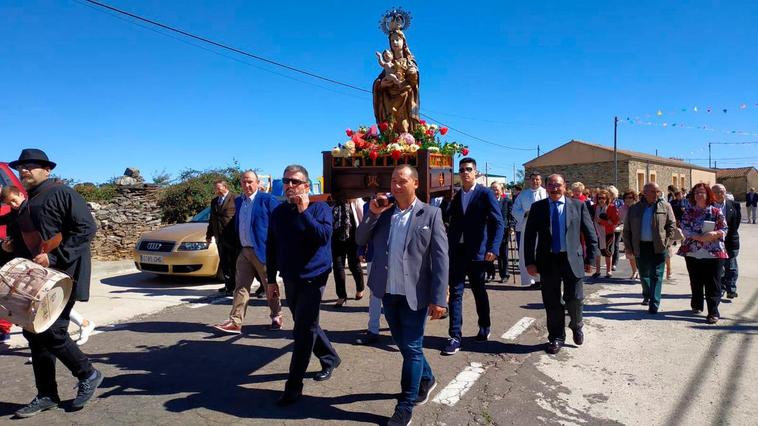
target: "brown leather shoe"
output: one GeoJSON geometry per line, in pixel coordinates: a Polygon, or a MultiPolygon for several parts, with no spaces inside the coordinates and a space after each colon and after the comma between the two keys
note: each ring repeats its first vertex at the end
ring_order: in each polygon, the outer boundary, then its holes
{"type": "Polygon", "coordinates": [[[214,325],[213,328],[222,332],[232,334],[241,334],[241,326],[236,325],[232,322],[228,320],[222,323],[214,325]]]}

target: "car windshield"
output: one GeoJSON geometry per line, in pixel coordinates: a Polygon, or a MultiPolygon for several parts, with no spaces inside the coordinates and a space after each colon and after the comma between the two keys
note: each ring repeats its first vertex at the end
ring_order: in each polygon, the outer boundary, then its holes
{"type": "Polygon", "coordinates": [[[207,207],[201,211],[193,217],[190,221],[192,223],[205,222],[205,223],[209,222],[210,211],[210,207],[207,207]]]}

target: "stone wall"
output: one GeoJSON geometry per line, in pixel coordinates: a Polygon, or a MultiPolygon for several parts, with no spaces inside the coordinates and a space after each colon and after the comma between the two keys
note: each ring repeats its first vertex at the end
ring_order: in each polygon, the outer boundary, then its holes
{"type": "Polygon", "coordinates": [[[131,258],[134,247],[141,234],[147,231],[154,230],[161,226],[161,211],[157,204],[158,196],[158,186],[145,184],[128,186],[119,186],[115,197],[107,203],[88,203],[97,224],[97,233],[92,245],[93,258],[101,260],[115,260],[131,258]]]}
{"type": "MultiPolygon", "coordinates": [[[[578,164],[557,165],[538,167],[527,167],[525,170],[525,176],[527,179],[531,172],[537,170],[542,176],[544,181],[550,174],[557,173],[562,175],[568,185],[577,181],[582,182],[585,186],[590,188],[597,187],[603,187],[609,185],[614,184],[614,163],[612,162],[605,162],[578,164]]],[[[618,161],[619,181],[620,190],[626,187],[629,177],[626,161],[618,161]]]]}

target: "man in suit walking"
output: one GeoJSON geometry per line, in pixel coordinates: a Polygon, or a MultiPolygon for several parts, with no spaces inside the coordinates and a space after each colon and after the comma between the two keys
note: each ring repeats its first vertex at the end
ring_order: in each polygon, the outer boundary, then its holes
{"type": "Polygon", "coordinates": [[[400,165],[393,171],[391,185],[394,202],[390,202],[384,194],[380,194],[369,203],[370,214],[365,216],[356,233],[356,242],[362,246],[370,242],[374,250],[372,268],[368,281],[372,294],[382,299],[386,319],[392,335],[403,357],[401,380],[402,392],[388,425],[408,425],[411,420],[413,407],[426,402],[436,382],[430,367],[423,354],[423,341],[426,318],[439,319],[445,311],[449,261],[448,246],[441,210],[417,200],[415,191],[418,187],[418,172],[409,165],[400,165]]]}
{"type": "Polygon", "coordinates": [[[232,222],[235,212],[235,195],[229,191],[227,182],[224,180],[217,180],[214,184],[214,191],[217,195],[212,200],[210,206],[210,216],[206,234],[206,241],[209,245],[212,239],[215,239],[220,261],[220,265],[224,280],[225,286],[219,289],[219,292],[228,295],[233,293],[235,286],[235,271],[237,239],[232,222]]]}
{"type": "MultiPolygon", "coordinates": [[[[501,283],[505,283],[510,277],[509,268],[509,234],[512,221],[512,208],[513,204],[512,200],[508,198],[505,192],[505,187],[503,183],[493,182],[491,187],[498,201],[502,215],[504,224],[504,230],[502,244],[501,242],[498,258],[498,270],[501,283]]],[[[493,270],[491,274],[494,279],[494,264],[493,263],[491,270],[493,270]]]]}
{"type": "Polygon", "coordinates": [[[585,338],[582,330],[583,276],[589,267],[584,264],[580,235],[584,236],[588,256],[592,258],[599,255],[596,235],[591,217],[585,203],[565,196],[565,181],[561,175],[553,174],[547,178],[547,190],[549,198],[538,201],[531,205],[524,232],[524,251],[527,270],[532,275],[540,274],[542,285],[541,292],[547,315],[548,339],[546,350],[549,354],[558,354],[565,340],[565,316],[564,307],[561,301],[561,280],[563,283],[563,299],[568,309],[574,344],[581,345],[585,338]]]}
{"type": "MultiPolygon", "coordinates": [[[[235,199],[235,206],[234,227],[238,234],[241,248],[236,260],[236,282],[232,308],[228,319],[221,323],[212,326],[220,331],[233,334],[240,334],[250,295],[250,290],[255,277],[264,286],[267,278],[266,267],[266,250],[270,217],[273,210],[280,204],[271,194],[259,190],[259,182],[257,174],[251,169],[242,174],[240,182],[244,193],[235,199]]],[[[278,286],[275,282],[266,285],[266,294],[270,311],[271,329],[280,329],[282,325],[280,293],[278,286]]]]}
{"type": "Polygon", "coordinates": [[[450,259],[449,340],[442,353],[446,355],[453,355],[460,350],[462,338],[463,307],[462,302],[465,279],[467,275],[475,300],[479,330],[475,340],[480,341],[488,341],[491,326],[489,302],[485,286],[485,275],[488,262],[493,262],[497,257],[504,233],[504,224],[499,205],[490,189],[476,183],[476,162],[473,158],[465,157],[459,161],[459,171],[462,187],[455,195],[448,210],[449,224],[447,232],[450,259]]]}
{"type": "Polygon", "coordinates": [[[727,298],[732,299],[738,297],[737,288],[738,269],[737,260],[740,244],[738,231],[741,221],[741,205],[737,202],[726,198],[726,189],[724,185],[720,184],[716,184],[712,186],[712,190],[714,201],[713,205],[720,208],[725,217],[727,225],[727,233],[724,241],[726,250],[729,258],[722,264],[724,268],[721,280],[721,291],[727,293],[727,298]]]}
{"type": "Polygon", "coordinates": [[[756,188],[751,187],[749,192],[746,195],[747,219],[748,223],[756,224],[756,212],[758,209],[758,194],[755,189],[756,188]]]}

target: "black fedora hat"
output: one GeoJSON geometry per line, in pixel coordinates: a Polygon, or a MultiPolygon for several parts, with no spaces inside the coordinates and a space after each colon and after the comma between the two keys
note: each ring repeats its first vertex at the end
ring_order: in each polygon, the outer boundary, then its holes
{"type": "Polygon", "coordinates": [[[18,160],[9,163],[10,168],[15,168],[19,165],[30,163],[36,163],[41,165],[44,167],[48,167],[52,169],[56,167],[56,163],[49,160],[45,152],[39,149],[31,148],[27,148],[22,150],[18,160]]]}

